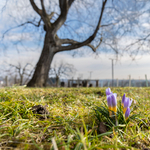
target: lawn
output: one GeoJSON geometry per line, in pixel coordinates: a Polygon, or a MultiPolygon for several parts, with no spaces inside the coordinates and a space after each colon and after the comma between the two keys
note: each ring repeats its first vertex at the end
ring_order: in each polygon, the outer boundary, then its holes
{"type": "Polygon", "coordinates": [[[111,88],[112,92],[117,94],[118,107],[119,107],[123,94],[126,93],[126,96],[133,99],[131,107],[131,113],[128,120],[123,123],[119,122],[118,126],[113,125],[108,128],[107,125],[107,119],[100,115],[101,122],[97,117],[95,110],[98,106],[107,109],[107,101],[105,92],[106,88],[37,88],[15,87],[10,88],[1,88],[0,91],[0,148],[22,150],[27,149],[52,150],[50,149],[69,150],[73,149],[78,150],[83,149],[87,150],[116,149],[134,149],[145,150],[150,149],[150,88],[111,88]],[[103,132],[100,129],[100,123],[107,130],[103,132]],[[130,117],[134,115],[134,119],[130,117]]]}

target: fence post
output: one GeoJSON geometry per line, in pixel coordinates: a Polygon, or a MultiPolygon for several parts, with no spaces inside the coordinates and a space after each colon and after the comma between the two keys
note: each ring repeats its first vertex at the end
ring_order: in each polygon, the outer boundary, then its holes
{"type": "Polygon", "coordinates": [[[68,80],[68,87],[70,87],[70,80],[68,80]]]}
{"type": "Polygon", "coordinates": [[[8,76],[6,76],[5,79],[6,86],[8,86],[8,76]]]}
{"type": "Polygon", "coordinates": [[[134,79],[133,82],[134,87],[136,87],[136,84],[134,79]]]}
{"type": "Polygon", "coordinates": [[[101,81],[101,87],[103,87],[103,81],[101,81]]]}
{"type": "Polygon", "coordinates": [[[109,88],[109,83],[110,83],[108,80],[108,86],[109,88]]]}
{"type": "Polygon", "coordinates": [[[147,88],[148,86],[148,84],[147,75],[145,74],[146,86],[147,88]]]}
{"type": "Polygon", "coordinates": [[[129,75],[129,87],[131,87],[131,75],[129,75]]]}
{"type": "Polygon", "coordinates": [[[77,87],[79,87],[79,78],[77,78],[77,87]]]}
{"type": "Polygon", "coordinates": [[[98,87],[98,84],[99,80],[96,80],[96,87],[98,87]]]}
{"type": "Polygon", "coordinates": [[[89,79],[87,79],[87,82],[86,87],[88,87],[89,81],[89,79]]]}
{"type": "Polygon", "coordinates": [[[118,77],[117,79],[117,88],[119,86],[118,77]]]}
{"type": "Polygon", "coordinates": [[[73,77],[72,79],[72,83],[71,87],[73,87],[73,77]]]}

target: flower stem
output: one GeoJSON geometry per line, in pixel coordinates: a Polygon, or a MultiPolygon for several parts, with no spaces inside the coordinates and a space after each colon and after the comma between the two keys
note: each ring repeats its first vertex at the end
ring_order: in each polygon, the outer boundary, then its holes
{"type": "Polygon", "coordinates": [[[118,121],[117,116],[115,116],[116,126],[118,126],[118,121]]]}

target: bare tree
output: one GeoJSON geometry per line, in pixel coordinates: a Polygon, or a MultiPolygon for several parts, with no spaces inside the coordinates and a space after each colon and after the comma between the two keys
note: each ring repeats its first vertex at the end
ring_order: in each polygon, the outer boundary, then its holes
{"type": "Polygon", "coordinates": [[[58,17],[54,22],[51,22],[50,18],[51,19],[54,13],[53,12],[49,15],[46,10],[44,4],[44,0],[40,0],[41,4],[41,9],[39,8],[38,7],[34,1],[35,0],[30,0],[30,2],[33,8],[36,12],[41,18],[44,23],[45,31],[46,31],[44,43],[42,52],[39,60],[36,66],[35,71],[32,78],[27,85],[27,86],[31,87],[32,86],[40,86],[38,87],[46,86],[49,70],[51,63],[55,54],[59,52],[71,50],[79,48],[83,46],[90,46],[95,52],[95,47],[89,43],[95,38],[95,37],[99,29],[104,11],[107,0],[102,1],[102,8],[101,8],[99,20],[95,29],[92,35],[85,40],[81,42],[71,39],[61,39],[59,38],[57,33],[58,31],[66,21],[68,12],[70,8],[74,1],[75,0],[59,0],[59,4],[60,12],[61,12],[58,17]]]}
{"type": "Polygon", "coordinates": [[[63,61],[62,61],[58,63],[55,62],[53,66],[51,68],[49,73],[49,77],[53,77],[54,76],[56,80],[56,86],[58,86],[60,78],[67,78],[75,74],[76,73],[76,69],[75,69],[74,65],[67,63],[66,63],[63,61]]]}
{"type": "Polygon", "coordinates": [[[9,68],[4,70],[6,73],[4,73],[8,76],[12,76],[10,77],[14,76],[14,84],[19,83],[19,85],[22,85],[27,84],[28,80],[29,82],[30,77],[32,74],[34,70],[33,68],[32,70],[27,67],[31,66],[31,67],[33,66],[29,63],[26,63],[22,68],[22,66],[20,62],[18,62],[18,65],[8,64],[9,68]]]}
{"type": "MultiPolygon", "coordinates": [[[[51,11],[49,8],[45,7],[49,2],[50,5],[52,1],[40,0],[39,1],[29,0],[32,7],[35,12],[37,13],[38,17],[34,18],[31,20],[23,23],[13,28],[14,29],[18,27],[26,26],[26,24],[30,24],[35,26],[37,27],[41,27],[41,23],[44,27],[45,33],[44,38],[44,42],[43,47],[40,58],[39,59],[36,65],[34,73],[31,79],[26,86],[31,87],[37,86],[39,87],[46,86],[49,71],[54,55],[59,52],[74,50],[84,46],[88,46],[90,48],[95,52],[98,47],[101,44],[102,40],[102,38],[100,34],[98,44],[91,44],[92,40],[93,41],[97,34],[101,26],[102,19],[107,1],[108,0],[100,0],[101,5],[100,3],[99,17],[97,18],[97,22],[95,27],[91,28],[95,28],[93,32],[90,36],[85,39],[79,40],[78,42],[77,38],[72,39],[71,36],[65,37],[67,38],[61,38],[63,37],[59,35],[59,31],[61,27],[66,26],[67,28],[66,20],[67,22],[67,16],[75,0],[59,0],[58,6],[59,10],[60,11],[51,11]],[[39,19],[37,22],[37,18],[39,19]]],[[[76,4],[73,11],[78,11],[77,6],[77,4],[76,4]]],[[[78,6],[83,2],[78,1],[78,6]]],[[[5,35],[9,30],[8,30],[3,34],[5,35]]]]}

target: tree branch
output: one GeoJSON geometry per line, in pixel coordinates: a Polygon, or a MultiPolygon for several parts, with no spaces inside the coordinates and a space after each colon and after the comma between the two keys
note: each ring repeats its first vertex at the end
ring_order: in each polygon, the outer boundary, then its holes
{"type": "Polygon", "coordinates": [[[11,28],[7,30],[3,33],[2,40],[5,36],[5,34],[6,34],[10,31],[19,27],[21,27],[27,24],[31,24],[37,27],[39,27],[42,19],[40,19],[38,23],[39,24],[35,24],[31,21],[28,21],[17,26],[11,28]]]}
{"type": "Polygon", "coordinates": [[[56,12],[50,12],[52,13],[48,15],[49,20],[51,20],[55,13],[56,12]]]}
{"type": "Polygon", "coordinates": [[[6,8],[8,1],[9,0],[6,0],[5,3],[6,4],[2,7],[1,11],[3,12],[6,8]]]}
{"type": "Polygon", "coordinates": [[[30,0],[30,2],[34,10],[42,17],[42,10],[37,7],[34,1],[35,0],[30,0]]]}
{"type": "Polygon", "coordinates": [[[47,31],[50,27],[51,29],[51,25],[50,20],[51,19],[50,16],[51,18],[54,14],[55,13],[51,13],[50,15],[47,14],[44,4],[44,0],[40,0],[42,8],[42,16],[41,17],[45,25],[47,31]]]}
{"type": "Polygon", "coordinates": [[[63,25],[66,20],[68,11],[74,1],[75,0],[68,0],[70,1],[64,0],[59,0],[59,5],[61,12],[61,13],[57,20],[54,22],[54,26],[53,33],[56,34],[56,33],[61,26],[63,25]]]}
{"type": "Polygon", "coordinates": [[[88,38],[84,41],[83,42],[79,42],[75,41],[77,42],[70,44],[72,45],[66,46],[58,46],[58,50],[57,48],[56,53],[62,51],[64,51],[76,49],[81,47],[87,45],[95,38],[100,26],[101,22],[105,7],[107,0],[106,0],[104,1],[103,2],[102,7],[98,23],[96,28],[93,34],[88,38]]]}
{"type": "Polygon", "coordinates": [[[70,8],[72,4],[75,0],[69,0],[68,3],[69,8],[70,8]]]}
{"type": "Polygon", "coordinates": [[[86,46],[89,46],[95,53],[97,49],[101,44],[102,42],[102,36],[97,46],[95,47],[91,44],[90,43],[86,46]]]}
{"type": "Polygon", "coordinates": [[[117,49],[112,46],[113,45],[105,42],[104,43],[114,50],[116,53],[117,55],[118,53],[118,49],[117,49]]]}
{"type": "Polygon", "coordinates": [[[124,50],[128,50],[133,46],[134,46],[140,42],[143,41],[148,40],[146,39],[150,37],[150,34],[148,34],[148,35],[140,39],[136,39],[138,40],[136,41],[133,43],[132,43],[125,48],[124,50]]]}
{"type": "MultiPolygon", "coordinates": [[[[62,44],[69,44],[73,45],[78,43],[80,42],[70,39],[59,39],[59,43],[62,44]]],[[[88,44],[84,46],[87,46],[91,48],[95,53],[96,51],[96,50],[100,45],[102,42],[102,36],[99,43],[95,48],[92,44],[88,43],[88,44]]]]}
{"type": "Polygon", "coordinates": [[[47,29],[46,29],[47,31],[49,27],[50,30],[51,26],[50,19],[51,19],[54,14],[55,13],[53,13],[49,15],[46,13],[46,10],[44,4],[44,0],[40,0],[42,8],[42,10],[37,7],[34,1],[35,0],[30,0],[30,2],[33,8],[41,17],[43,21],[44,22],[47,29]]]}
{"type": "Polygon", "coordinates": [[[63,25],[66,19],[67,13],[67,0],[59,0],[59,5],[61,12],[60,16],[58,18],[54,23],[54,31],[53,29],[54,35],[56,33],[59,28],[63,25]]]}
{"type": "Polygon", "coordinates": [[[39,0],[41,1],[42,11],[44,16],[48,16],[47,15],[44,4],[43,0],[39,0]]]}

